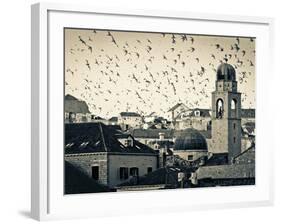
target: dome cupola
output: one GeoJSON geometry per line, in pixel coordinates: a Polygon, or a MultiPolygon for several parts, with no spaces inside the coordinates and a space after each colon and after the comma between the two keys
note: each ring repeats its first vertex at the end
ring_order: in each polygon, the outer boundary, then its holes
{"type": "Polygon", "coordinates": [[[236,74],[235,70],[233,66],[227,63],[222,63],[218,66],[217,71],[217,81],[221,80],[228,81],[236,81],[236,74]]]}
{"type": "Polygon", "coordinates": [[[176,136],[174,147],[174,150],[203,150],[207,151],[207,143],[205,137],[198,131],[192,128],[187,128],[189,129],[186,129],[177,133],[176,136]]]}

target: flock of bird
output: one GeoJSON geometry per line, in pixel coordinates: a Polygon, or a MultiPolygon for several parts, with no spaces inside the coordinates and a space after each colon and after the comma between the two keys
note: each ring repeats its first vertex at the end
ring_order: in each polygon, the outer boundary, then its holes
{"type": "Polygon", "coordinates": [[[215,89],[216,70],[219,65],[226,61],[234,66],[237,74],[238,88],[242,95],[242,106],[246,108],[255,108],[255,38],[226,37],[180,34],[157,33],[125,32],[98,30],[81,30],[67,29],[65,43],[65,94],[71,94],[80,99],[86,101],[92,113],[105,117],[111,117],[123,111],[133,111],[145,115],[155,112],[160,116],[164,116],[169,108],[180,102],[184,103],[191,108],[199,107],[206,108],[211,108],[211,92],[215,89]]]}

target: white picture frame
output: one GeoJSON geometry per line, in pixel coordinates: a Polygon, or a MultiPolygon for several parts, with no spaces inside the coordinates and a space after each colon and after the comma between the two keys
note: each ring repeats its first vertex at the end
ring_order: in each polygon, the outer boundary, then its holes
{"type": "Polygon", "coordinates": [[[41,3],[32,5],[32,124],[32,164],[31,175],[32,179],[31,188],[31,214],[34,219],[41,220],[107,216],[161,212],[178,212],[195,209],[225,208],[271,205],[273,201],[273,145],[267,132],[270,128],[270,103],[267,99],[267,93],[270,89],[270,80],[266,78],[267,73],[273,75],[269,59],[272,55],[273,43],[273,19],[257,17],[205,14],[200,13],[155,11],[115,9],[98,9],[93,6],[87,6],[41,3]],[[75,195],[66,196],[62,194],[63,190],[63,168],[62,164],[63,156],[62,135],[60,126],[63,122],[61,114],[63,106],[62,101],[63,86],[62,58],[63,50],[62,45],[63,41],[62,36],[62,27],[74,27],[89,28],[89,26],[99,28],[154,31],[179,31],[204,34],[241,36],[255,36],[257,40],[257,52],[256,69],[257,79],[256,83],[257,95],[256,121],[257,125],[256,186],[218,188],[157,191],[119,193],[115,194],[110,193],[75,195]],[[96,23],[93,18],[99,17],[96,23]],[[122,209],[126,205],[126,210],[122,209]]]}

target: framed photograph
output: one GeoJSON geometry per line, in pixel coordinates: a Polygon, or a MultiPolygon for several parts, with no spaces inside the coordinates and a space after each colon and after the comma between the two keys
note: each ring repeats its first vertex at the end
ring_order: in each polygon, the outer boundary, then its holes
{"type": "Polygon", "coordinates": [[[196,209],[255,206],[273,204],[272,140],[269,134],[271,110],[267,95],[271,82],[272,31],[273,20],[269,18],[192,13],[114,9],[98,9],[94,7],[40,3],[32,6],[32,197],[32,217],[39,220],[67,218],[95,217],[145,213],[178,212],[196,209]]]}

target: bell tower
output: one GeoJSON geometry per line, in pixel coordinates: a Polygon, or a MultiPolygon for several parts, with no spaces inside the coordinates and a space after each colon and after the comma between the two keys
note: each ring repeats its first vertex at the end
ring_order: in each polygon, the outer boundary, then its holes
{"type": "Polygon", "coordinates": [[[241,93],[237,92],[237,87],[236,74],[235,69],[231,65],[226,63],[222,63],[217,70],[216,85],[215,90],[212,94],[212,146],[210,150],[213,154],[224,153],[228,153],[228,161],[231,162],[232,158],[237,155],[241,152],[241,93]]]}

